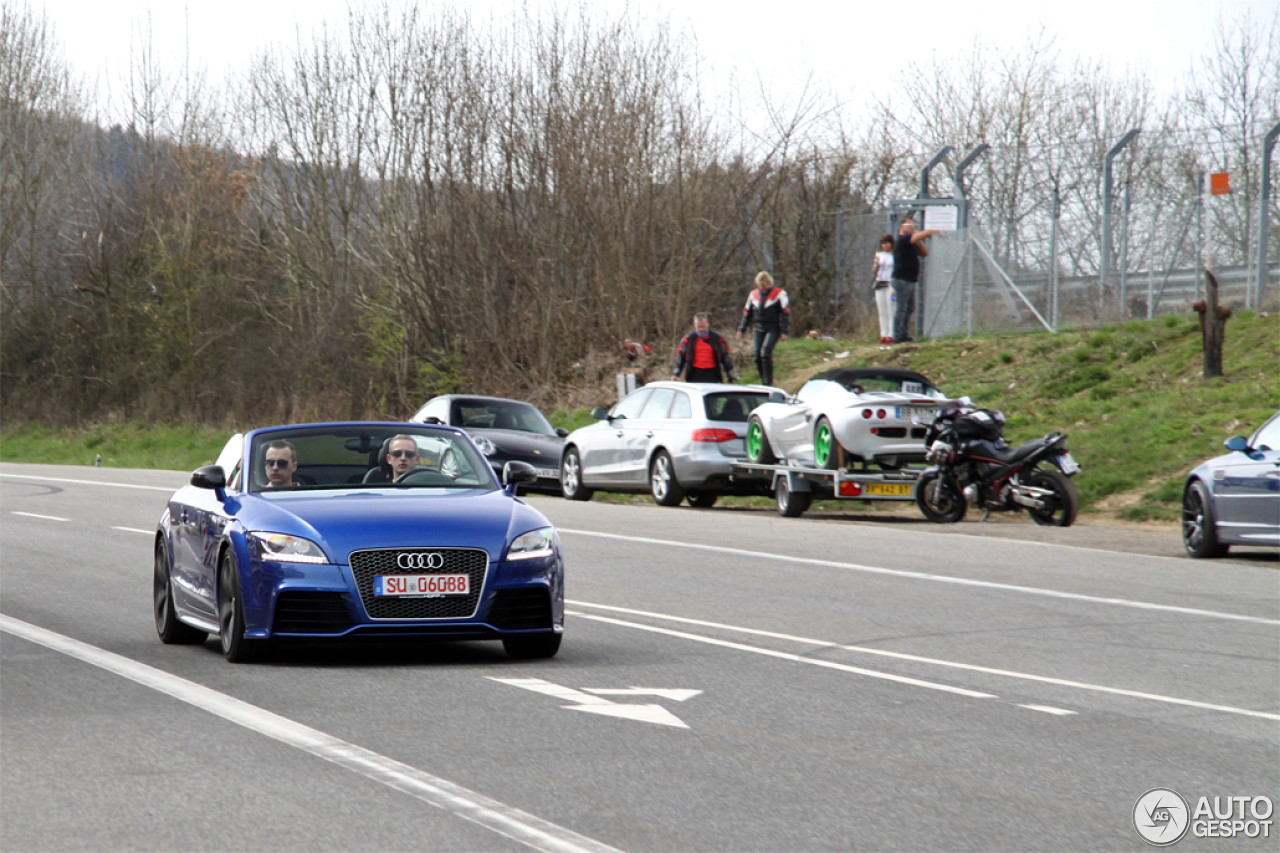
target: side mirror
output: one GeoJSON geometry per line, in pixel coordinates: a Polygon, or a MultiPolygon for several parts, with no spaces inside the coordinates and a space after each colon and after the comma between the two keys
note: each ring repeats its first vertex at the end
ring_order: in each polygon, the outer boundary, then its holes
{"type": "Polygon", "coordinates": [[[1249,450],[1247,438],[1238,436],[1227,439],[1223,445],[1228,449],[1234,452],[1246,452],[1249,450]]]}
{"type": "Polygon", "coordinates": [[[515,485],[534,482],[537,478],[537,470],[529,463],[513,460],[506,463],[503,468],[502,475],[503,485],[509,487],[515,485]]]}
{"type": "Polygon", "coordinates": [[[226,477],[224,469],[217,465],[202,466],[193,472],[191,478],[191,485],[200,488],[214,490],[216,499],[221,502],[226,500],[225,488],[226,484],[226,477]]]}
{"type": "Polygon", "coordinates": [[[443,421],[439,418],[435,416],[430,416],[425,418],[423,422],[424,424],[433,425],[438,425],[443,424],[443,421]]]}
{"type": "Polygon", "coordinates": [[[556,428],[555,431],[556,435],[562,438],[569,436],[569,430],[562,428],[556,428]]]}
{"type": "Polygon", "coordinates": [[[226,485],[226,478],[224,470],[219,465],[210,465],[199,468],[192,473],[190,484],[198,488],[213,489],[223,489],[226,485]]]}
{"type": "Polygon", "coordinates": [[[592,418],[599,420],[604,420],[609,419],[609,411],[607,407],[600,406],[593,409],[591,413],[592,418]]]}

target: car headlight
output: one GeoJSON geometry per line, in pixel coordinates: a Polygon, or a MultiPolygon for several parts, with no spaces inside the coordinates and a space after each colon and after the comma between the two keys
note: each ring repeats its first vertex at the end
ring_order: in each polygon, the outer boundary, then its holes
{"type": "Polygon", "coordinates": [[[543,528],[522,534],[514,540],[508,550],[507,560],[523,560],[540,558],[550,556],[554,553],[554,536],[552,528],[543,528]]]}
{"type": "Polygon", "coordinates": [[[273,533],[254,532],[249,534],[252,540],[257,546],[261,559],[271,561],[320,564],[327,563],[328,560],[319,546],[307,539],[283,534],[273,533]]]}
{"type": "Polygon", "coordinates": [[[474,441],[478,449],[486,456],[492,456],[498,451],[496,446],[489,438],[482,436],[475,436],[474,441]]]}

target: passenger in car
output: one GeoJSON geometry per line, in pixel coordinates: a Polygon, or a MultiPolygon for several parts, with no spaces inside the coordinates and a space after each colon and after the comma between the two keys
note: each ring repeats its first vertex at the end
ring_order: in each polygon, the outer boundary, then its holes
{"type": "Polygon", "coordinates": [[[294,488],[300,485],[293,478],[298,466],[294,445],[286,440],[278,439],[270,442],[265,453],[265,458],[264,462],[267,481],[265,488],[270,489],[285,489],[294,488]]]}
{"type": "Polygon", "coordinates": [[[391,469],[392,477],[392,482],[396,482],[409,473],[419,467],[420,457],[417,442],[412,436],[402,434],[394,437],[390,442],[386,460],[391,469]]]}

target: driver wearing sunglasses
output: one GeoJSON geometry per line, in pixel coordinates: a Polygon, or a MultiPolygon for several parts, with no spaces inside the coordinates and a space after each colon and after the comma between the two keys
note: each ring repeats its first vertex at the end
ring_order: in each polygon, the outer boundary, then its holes
{"type": "Polygon", "coordinates": [[[390,442],[386,461],[391,469],[393,483],[399,480],[419,466],[420,458],[417,441],[411,436],[401,434],[394,437],[390,442]]]}
{"type": "Polygon", "coordinates": [[[300,485],[293,481],[293,476],[298,466],[295,449],[291,442],[284,440],[273,440],[269,444],[265,454],[265,471],[268,481],[265,488],[272,489],[287,489],[300,485]]]}

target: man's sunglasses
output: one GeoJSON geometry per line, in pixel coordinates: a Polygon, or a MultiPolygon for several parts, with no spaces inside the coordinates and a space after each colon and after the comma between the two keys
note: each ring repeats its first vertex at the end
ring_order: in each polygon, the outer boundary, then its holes
{"type": "Polygon", "coordinates": [[[419,455],[417,451],[399,450],[390,451],[389,455],[396,458],[409,457],[416,457],[419,455]]]}
{"type": "Polygon", "coordinates": [[[266,459],[265,462],[266,467],[271,468],[279,467],[283,468],[287,467],[291,464],[291,460],[281,459],[266,459]]]}

